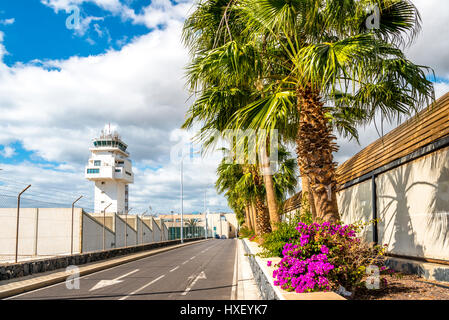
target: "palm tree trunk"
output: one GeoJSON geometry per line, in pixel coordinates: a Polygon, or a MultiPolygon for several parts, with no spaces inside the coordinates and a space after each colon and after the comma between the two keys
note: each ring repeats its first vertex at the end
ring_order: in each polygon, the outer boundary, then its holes
{"type": "Polygon", "coordinates": [[[297,137],[297,143],[298,165],[309,179],[309,189],[313,196],[313,201],[316,211],[316,218],[325,221],[337,222],[340,219],[336,199],[336,163],[333,162],[333,152],[339,150],[335,142],[336,138],[332,133],[329,123],[325,116],[320,96],[309,88],[297,89],[297,104],[300,117],[300,124],[297,137]]]}
{"type": "Polygon", "coordinates": [[[270,165],[269,159],[266,152],[266,148],[262,148],[261,152],[260,152],[262,160],[261,163],[261,170],[263,177],[263,179],[265,186],[267,202],[271,226],[272,231],[277,229],[277,225],[281,220],[279,215],[278,206],[277,202],[274,188],[273,175],[270,165]]]}
{"type": "Polygon", "coordinates": [[[306,175],[301,172],[302,188],[302,194],[303,200],[305,196],[306,201],[307,199],[308,206],[306,207],[302,206],[301,209],[301,215],[304,215],[309,210],[313,220],[316,220],[316,213],[313,196],[312,192],[310,190],[310,186],[309,179],[306,175]]]}
{"type": "Polygon", "coordinates": [[[245,222],[247,226],[250,230],[253,230],[252,219],[250,211],[250,206],[246,205],[248,206],[245,206],[245,222]]]}
{"type": "Polygon", "coordinates": [[[254,203],[252,203],[250,209],[251,209],[252,223],[254,230],[254,231],[256,235],[260,233],[259,228],[257,222],[257,218],[256,209],[254,203]]]}
{"type": "Polygon", "coordinates": [[[270,218],[269,214],[268,209],[263,200],[264,199],[258,198],[255,205],[256,209],[256,218],[257,216],[256,222],[257,226],[256,235],[259,237],[263,235],[263,234],[270,233],[271,231],[270,218]]]}

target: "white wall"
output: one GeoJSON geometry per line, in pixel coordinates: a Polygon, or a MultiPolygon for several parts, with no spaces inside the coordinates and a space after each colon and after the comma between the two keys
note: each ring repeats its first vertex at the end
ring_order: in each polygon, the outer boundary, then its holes
{"type": "MultiPolygon", "coordinates": [[[[83,237],[82,241],[83,249],[83,253],[94,251],[98,251],[103,249],[103,225],[99,222],[93,217],[86,213],[83,213],[83,219],[82,217],[83,225],[83,237]]],[[[108,249],[114,248],[115,239],[115,235],[113,231],[106,227],[104,230],[105,231],[104,236],[105,250],[108,249]]]]}
{"type": "Polygon", "coordinates": [[[138,217],[137,222],[137,230],[138,240],[138,244],[143,244],[150,243],[153,241],[152,238],[152,231],[149,226],[145,223],[138,217]]]}
{"type": "MultiPolygon", "coordinates": [[[[48,256],[69,254],[71,249],[71,208],[20,208],[19,243],[18,251],[20,256],[48,256]]],[[[102,215],[90,215],[82,212],[82,208],[75,208],[73,224],[73,253],[80,253],[81,218],[82,214],[82,238],[83,252],[103,250],[103,232],[102,215]]],[[[10,261],[9,257],[14,258],[16,241],[16,208],[0,208],[0,261],[10,261]]],[[[106,214],[105,249],[125,247],[125,221],[117,214],[106,214]]],[[[127,227],[128,235],[127,246],[133,246],[141,243],[141,229],[146,235],[142,235],[144,243],[151,243],[153,239],[153,232],[147,224],[141,222],[140,218],[134,216],[128,217],[130,221],[127,227]],[[137,232],[133,227],[137,222],[137,232]]],[[[160,227],[154,221],[154,241],[159,242],[161,238],[160,227]]],[[[163,228],[163,238],[165,242],[168,238],[168,228],[164,223],[163,228]]],[[[152,218],[144,218],[149,220],[151,226],[152,218]]]]}
{"type": "MultiPolygon", "coordinates": [[[[372,202],[372,181],[368,180],[345,190],[337,195],[337,200],[341,218],[345,223],[350,224],[361,222],[364,223],[368,222],[373,219],[372,202]]],[[[369,242],[373,242],[373,225],[370,225],[363,229],[360,235],[362,237],[369,242]]]]}
{"type": "Polygon", "coordinates": [[[151,217],[152,221],[152,224],[151,222],[154,238],[154,242],[160,242],[162,238],[162,235],[161,230],[158,224],[155,219],[151,217]]]}
{"type": "MultiPolygon", "coordinates": [[[[395,254],[445,260],[449,260],[449,148],[445,148],[380,175],[376,179],[378,216],[380,220],[378,226],[379,244],[388,244],[388,251],[395,254]]],[[[371,216],[370,181],[343,190],[339,195],[339,207],[343,220],[348,223],[371,216]]]]}
{"type": "MultiPolygon", "coordinates": [[[[57,255],[70,253],[71,247],[71,208],[20,208],[19,233],[19,244],[18,251],[19,255],[25,255],[29,256],[40,255],[57,255]]],[[[0,208],[0,255],[10,255],[15,254],[15,245],[17,208],[0,208]]],[[[82,209],[74,208],[73,239],[73,249],[75,253],[79,252],[80,242],[80,218],[82,209]]]]}

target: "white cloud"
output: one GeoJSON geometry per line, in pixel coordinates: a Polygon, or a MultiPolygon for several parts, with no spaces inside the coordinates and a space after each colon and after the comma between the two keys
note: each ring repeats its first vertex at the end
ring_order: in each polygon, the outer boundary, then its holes
{"type": "MultiPolygon", "coordinates": [[[[93,190],[92,184],[84,179],[84,166],[87,161],[92,138],[98,136],[106,122],[117,127],[127,145],[135,168],[136,180],[130,187],[130,207],[143,208],[149,203],[156,211],[180,211],[180,187],[179,164],[170,162],[170,149],[175,143],[172,132],[182,124],[188,104],[188,95],[184,88],[184,68],[188,59],[187,52],[180,42],[182,23],[175,19],[167,19],[165,28],[137,38],[119,50],[111,50],[101,55],[85,57],[72,57],[66,60],[35,61],[28,64],[17,64],[11,67],[0,62],[0,111],[2,118],[0,125],[0,145],[7,145],[18,140],[23,144],[24,148],[57,165],[39,165],[26,162],[18,165],[1,164],[1,177],[9,177],[19,181],[33,181],[34,190],[41,191],[51,187],[60,190],[67,204],[74,200],[67,194],[88,196],[93,190]]],[[[227,207],[224,198],[215,194],[213,186],[217,161],[194,165],[186,161],[184,178],[185,212],[202,210],[204,189],[208,187],[208,199],[219,208],[227,207]]],[[[92,207],[92,200],[84,199],[84,207],[92,207]]],[[[61,202],[56,200],[49,197],[47,202],[61,202]]],[[[47,196],[42,195],[44,201],[47,196]]]]}
{"type": "Polygon", "coordinates": [[[3,150],[0,150],[0,155],[6,158],[10,158],[15,155],[16,155],[16,151],[13,147],[9,146],[4,146],[3,150]]]}
{"type": "Polygon", "coordinates": [[[11,18],[7,19],[0,19],[0,24],[5,25],[10,25],[14,24],[15,20],[15,18],[11,18]]]}
{"type": "Polygon", "coordinates": [[[410,59],[416,63],[432,67],[435,71],[437,76],[446,78],[449,81],[449,60],[446,55],[449,51],[449,1],[433,0],[413,0],[420,13],[422,18],[422,30],[415,42],[407,51],[410,59]]]}
{"type": "Polygon", "coordinates": [[[192,1],[178,1],[174,3],[169,0],[153,0],[149,6],[145,7],[142,14],[137,15],[133,14],[128,16],[132,19],[134,23],[140,23],[145,25],[149,28],[155,28],[161,25],[165,26],[170,20],[184,20],[187,15],[188,11],[192,8],[192,1]]]}

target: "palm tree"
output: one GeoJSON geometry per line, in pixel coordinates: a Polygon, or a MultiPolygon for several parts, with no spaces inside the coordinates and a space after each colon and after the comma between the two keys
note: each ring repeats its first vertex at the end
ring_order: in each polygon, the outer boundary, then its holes
{"type": "MultiPolygon", "coordinates": [[[[237,209],[245,215],[245,220],[248,226],[254,230],[259,236],[272,230],[278,222],[270,219],[266,202],[266,195],[265,186],[261,177],[260,166],[252,164],[241,164],[234,162],[229,162],[228,158],[224,158],[217,168],[217,176],[216,187],[219,193],[224,193],[228,200],[229,206],[235,210],[237,209]],[[252,222],[251,212],[255,211],[256,217],[254,225],[252,222]]],[[[297,184],[296,175],[296,163],[284,147],[281,147],[278,154],[279,165],[278,169],[273,175],[275,195],[275,200],[278,205],[284,201],[288,193],[293,193],[297,184]]]]}
{"type": "MultiPolygon", "coordinates": [[[[240,47],[238,39],[242,37],[244,26],[232,15],[236,12],[230,2],[218,0],[200,2],[194,13],[186,20],[184,28],[184,41],[191,51],[193,61],[188,70],[188,82],[193,93],[200,95],[190,109],[182,128],[191,128],[194,122],[202,122],[202,127],[198,136],[206,146],[210,143],[211,139],[210,135],[211,129],[222,132],[229,127],[229,121],[231,117],[239,108],[252,102],[259,98],[257,91],[257,83],[263,68],[258,63],[258,59],[253,58],[247,59],[253,54],[251,45],[240,47]],[[219,45],[226,44],[224,50],[213,51],[219,45]],[[241,50],[241,61],[234,53],[241,50]],[[234,68],[241,68],[237,73],[234,68]],[[232,72],[224,71],[226,69],[232,72]]],[[[279,222],[279,214],[277,206],[273,181],[273,175],[269,173],[267,166],[267,154],[261,153],[262,160],[261,165],[265,167],[264,173],[261,177],[266,187],[268,209],[271,221],[279,222]]]]}
{"type": "MultiPolygon", "coordinates": [[[[286,53],[278,48],[270,35],[262,35],[263,41],[253,41],[248,33],[242,32],[249,27],[242,24],[242,10],[234,9],[235,2],[214,0],[201,2],[196,10],[185,23],[184,40],[190,48],[193,60],[188,70],[189,81],[192,92],[200,96],[191,107],[183,127],[188,128],[195,122],[201,122],[203,126],[198,135],[206,145],[211,142],[210,129],[222,131],[228,128],[246,128],[248,124],[237,124],[229,115],[237,114],[241,120],[243,114],[251,119],[256,124],[253,128],[266,127],[280,129],[285,139],[296,139],[298,135],[298,117],[295,98],[295,86],[290,86],[289,90],[279,92],[279,82],[284,85],[289,82],[284,80],[294,66],[286,53]],[[242,109],[242,105],[250,108],[242,109]]],[[[351,127],[350,115],[357,115],[359,120],[362,109],[344,107],[337,105],[325,113],[332,115],[331,123],[355,136],[355,128],[351,127]]],[[[279,220],[271,175],[262,175],[266,186],[271,221],[279,220]]],[[[307,181],[304,168],[300,167],[303,184],[307,181]]],[[[313,209],[313,200],[310,205],[313,209]]]]}
{"type": "Polygon", "coordinates": [[[401,49],[412,41],[420,29],[420,19],[418,11],[409,0],[329,0],[325,1],[309,0],[240,0],[236,6],[241,12],[240,16],[246,28],[248,38],[261,42],[267,61],[275,59],[284,76],[275,83],[268,81],[269,85],[264,86],[262,98],[237,111],[237,117],[251,121],[251,128],[269,128],[287,124],[292,117],[299,119],[296,136],[298,163],[302,176],[307,176],[318,218],[331,221],[339,220],[336,198],[336,164],[333,160],[333,152],[338,150],[332,130],[334,120],[329,109],[347,108],[365,112],[362,123],[369,123],[379,111],[385,119],[393,119],[403,114],[410,115],[433,100],[433,85],[425,76],[428,68],[416,65],[407,59],[401,49]],[[375,4],[380,10],[379,29],[368,29],[365,22],[370,14],[366,9],[375,4]],[[406,43],[407,36],[410,41],[406,43]]]}

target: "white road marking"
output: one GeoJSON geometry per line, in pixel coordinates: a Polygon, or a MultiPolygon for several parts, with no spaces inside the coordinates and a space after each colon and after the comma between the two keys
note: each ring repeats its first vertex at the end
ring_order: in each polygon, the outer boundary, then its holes
{"type": "Polygon", "coordinates": [[[89,290],[89,291],[93,291],[98,289],[113,285],[123,282],[123,280],[119,280],[126,277],[139,271],[139,269],[135,269],[135,270],[116,278],[111,280],[103,280],[99,281],[96,285],[89,290]]]}
{"type": "Polygon", "coordinates": [[[183,262],[182,265],[183,265],[189,262],[189,260],[187,260],[183,262]]]}
{"type": "MultiPolygon", "coordinates": [[[[186,288],[186,290],[180,295],[187,295],[187,294],[193,287],[199,279],[207,279],[206,275],[205,275],[204,271],[201,271],[200,273],[190,285],[190,286],[186,288]]],[[[193,275],[188,278],[191,279],[195,276],[193,275]]]]}
{"type": "Polygon", "coordinates": [[[172,272],[178,269],[180,267],[178,266],[169,271],[170,272],[172,272]]]}
{"type": "Polygon", "coordinates": [[[194,256],[189,259],[192,260],[196,258],[196,256],[194,256]]]}
{"type": "Polygon", "coordinates": [[[132,292],[126,296],[123,297],[118,300],[124,300],[135,294],[158,281],[164,277],[166,276],[164,275],[162,275],[157,278],[153,280],[147,284],[132,292]]]}

